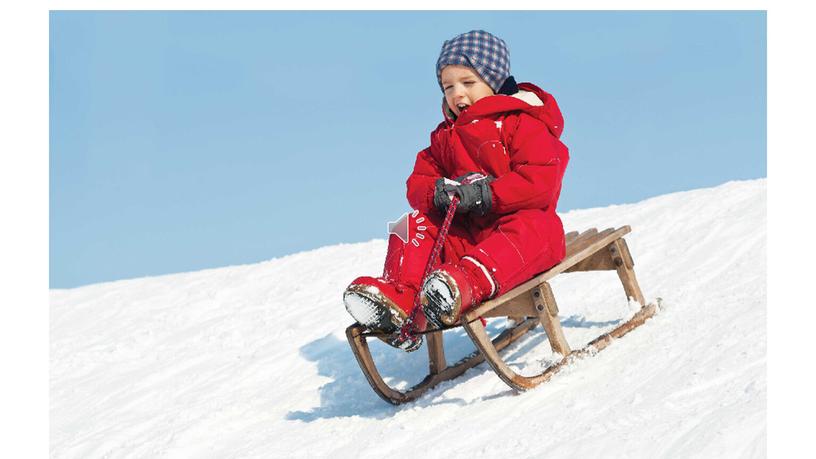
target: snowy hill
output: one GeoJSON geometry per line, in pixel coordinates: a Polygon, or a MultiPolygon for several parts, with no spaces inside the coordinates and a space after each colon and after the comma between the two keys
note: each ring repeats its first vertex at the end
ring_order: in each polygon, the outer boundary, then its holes
{"type": "MultiPolygon", "coordinates": [[[[634,230],[627,238],[646,299],[662,298],[665,307],[657,316],[598,355],[578,362],[535,390],[516,395],[484,364],[436,388],[417,401],[397,408],[384,403],[370,389],[345,341],[344,329],[351,322],[341,303],[341,291],[358,274],[380,274],[386,246],[385,240],[331,246],[250,265],[107,283],[51,292],[50,344],[51,450],[52,457],[403,457],[765,457],[766,425],[766,179],[759,179],[655,197],[639,203],[574,211],[561,215],[568,231],[630,224],[634,230]]],[[[553,284],[567,338],[575,348],[614,326],[628,307],[614,272],[561,275],[553,284]]],[[[372,341],[372,351],[392,383],[413,384],[423,376],[428,361],[424,350],[409,355],[372,341]]],[[[552,357],[540,327],[504,353],[517,369],[538,368],[552,357]]],[[[451,331],[445,337],[449,363],[474,350],[464,332],[451,331]]],[[[503,326],[499,318],[489,328],[503,326]]]]}

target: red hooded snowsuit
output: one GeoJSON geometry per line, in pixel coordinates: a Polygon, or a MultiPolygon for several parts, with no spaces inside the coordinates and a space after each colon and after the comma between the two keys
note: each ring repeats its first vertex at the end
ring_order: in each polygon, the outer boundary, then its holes
{"type": "Polygon", "coordinates": [[[497,95],[480,99],[454,120],[448,117],[431,133],[431,145],[418,154],[413,172],[407,180],[407,199],[414,210],[409,223],[409,243],[404,243],[394,235],[390,237],[384,272],[385,279],[417,290],[443,217],[433,205],[435,182],[440,177],[455,178],[470,172],[481,172],[497,178],[490,185],[492,193],[492,210],[484,216],[457,215],[452,224],[441,255],[441,262],[459,262],[464,255],[476,259],[489,270],[497,287],[495,297],[558,263],[565,255],[564,230],[556,211],[562,180],[569,158],[568,149],[559,139],[563,129],[563,117],[553,97],[533,84],[521,83],[515,96],[497,95]]]}

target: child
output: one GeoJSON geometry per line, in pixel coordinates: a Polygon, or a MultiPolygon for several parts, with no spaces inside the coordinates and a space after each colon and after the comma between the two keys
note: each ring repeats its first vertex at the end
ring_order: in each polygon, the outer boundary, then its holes
{"type": "MultiPolygon", "coordinates": [[[[409,242],[405,243],[395,235],[390,236],[383,277],[357,277],[343,294],[347,310],[357,322],[369,329],[389,333],[388,344],[410,351],[418,348],[421,342],[407,343],[399,339],[399,330],[413,308],[415,297],[419,294],[426,322],[436,327],[455,324],[463,312],[488,299],[496,297],[558,263],[565,255],[564,230],[556,211],[563,175],[569,159],[567,147],[559,141],[563,128],[563,118],[553,97],[531,83],[516,83],[510,74],[509,55],[505,42],[485,31],[473,30],[444,42],[436,67],[438,81],[444,95],[442,106],[445,120],[432,132],[430,146],[418,153],[414,169],[407,181],[407,198],[414,210],[409,219],[409,242]],[[441,262],[423,283],[423,275],[440,227],[454,194],[461,199],[440,256],[441,262]]],[[[426,325],[419,316],[416,324],[420,329],[426,325]]]]}

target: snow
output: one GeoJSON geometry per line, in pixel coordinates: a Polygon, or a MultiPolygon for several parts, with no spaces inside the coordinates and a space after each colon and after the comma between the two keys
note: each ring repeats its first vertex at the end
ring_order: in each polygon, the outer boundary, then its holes
{"type": "MultiPolygon", "coordinates": [[[[484,363],[437,387],[416,402],[397,407],[385,403],[369,388],[345,340],[344,329],[351,321],[342,304],[342,291],[355,276],[380,274],[387,244],[382,240],[325,247],[256,264],[106,283],[50,292],[50,428],[52,457],[519,457],[765,457],[766,441],[766,179],[757,179],[655,197],[639,203],[572,211],[561,215],[569,231],[631,224],[633,231],[627,238],[640,284],[648,300],[662,299],[663,308],[657,316],[595,356],[581,359],[538,388],[515,395],[484,363]]],[[[585,344],[633,312],[613,271],[560,275],[553,284],[565,333],[573,348],[585,344]]],[[[405,388],[423,378],[428,360],[424,349],[409,355],[373,340],[372,353],[391,383],[405,388]]],[[[512,366],[528,375],[557,360],[540,328],[502,353],[512,366]]],[[[451,331],[444,338],[450,363],[474,350],[463,331],[451,331]]],[[[498,318],[487,327],[494,333],[504,325],[498,318]]]]}

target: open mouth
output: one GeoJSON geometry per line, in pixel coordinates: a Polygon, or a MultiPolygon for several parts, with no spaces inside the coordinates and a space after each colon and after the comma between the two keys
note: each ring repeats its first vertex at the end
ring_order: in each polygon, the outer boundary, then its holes
{"type": "Polygon", "coordinates": [[[469,106],[470,105],[464,104],[457,104],[457,108],[460,113],[464,112],[469,106]]]}

